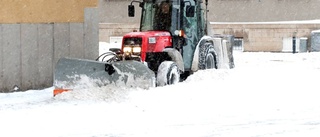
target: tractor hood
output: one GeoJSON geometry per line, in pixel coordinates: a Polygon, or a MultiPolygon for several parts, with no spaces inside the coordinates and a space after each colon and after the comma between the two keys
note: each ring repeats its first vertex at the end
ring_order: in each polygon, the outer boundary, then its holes
{"type": "Polygon", "coordinates": [[[133,45],[137,45],[141,46],[141,52],[162,52],[164,48],[173,46],[172,45],[172,38],[170,33],[166,31],[148,31],[144,32],[132,32],[125,35],[124,35],[123,39],[122,48],[128,46],[133,45]]]}
{"type": "Polygon", "coordinates": [[[123,36],[126,37],[143,37],[158,36],[171,36],[169,32],[165,31],[146,31],[144,32],[132,32],[128,33],[125,35],[123,36]]]}

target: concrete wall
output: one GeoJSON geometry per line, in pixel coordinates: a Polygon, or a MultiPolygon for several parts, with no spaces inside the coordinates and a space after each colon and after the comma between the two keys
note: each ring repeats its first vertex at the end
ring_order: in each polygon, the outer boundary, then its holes
{"type": "Polygon", "coordinates": [[[141,9],[137,3],[134,3],[135,7],[136,15],[135,17],[128,17],[128,4],[129,6],[132,0],[99,0],[99,5],[98,7],[99,9],[100,23],[139,23],[140,21],[140,17],[141,9]]]}
{"type": "Polygon", "coordinates": [[[92,6],[96,6],[97,2],[92,0],[84,0],[80,1],[74,0],[65,0],[65,2],[58,0],[35,0],[15,1],[5,0],[0,2],[1,8],[2,12],[0,16],[0,92],[8,92],[13,91],[13,87],[16,86],[20,88],[20,90],[37,89],[53,86],[53,74],[56,62],[62,57],[74,57],[79,58],[94,59],[98,56],[99,29],[99,19],[98,8],[89,8],[92,6]],[[45,18],[41,18],[41,20],[37,20],[37,17],[42,17],[42,11],[34,8],[44,9],[43,13],[46,13],[46,8],[55,9],[56,6],[58,14],[54,14],[45,18]],[[74,7],[78,7],[74,14],[68,14],[69,10],[63,10],[74,7]],[[19,18],[24,16],[28,16],[27,14],[19,15],[23,13],[30,13],[30,18],[19,18]],[[30,7],[28,6],[34,7],[27,10],[23,10],[23,7],[30,7]],[[82,15],[74,18],[68,15],[81,15],[82,15]],[[6,5],[16,5],[12,7],[6,7],[6,5]],[[42,6],[40,6],[33,2],[38,2],[42,6]],[[12,18],[7,18],[8,16],[12,16],[12,18]],[[62,10],[59,6],[64,7],[62,10]],[[1,4],[1,3],[8,2],[5,4],[1,4]],[[14,9],[17,11],[10,11],[14,9]]]}
{"type": "MultiPolygon", "coordinates": [[[[212,33],[211,35],[218,34],[224,34],[233,35],[236,37],[243,39],[243,51],[254,51],[277,52],[281,52],[283,48],[283,39],[290,37],[296,36],[298,38],[303,37],[307,37],[310,45],[311,31],[320,29],[320,23],[284,23],[270,22],[268,23],[214,23],[210,24],[210,28],[212,33]]],[[[139,28],[139,24],[114,24],[100,23],[99,27],[100,31],[99,38],[100,36],[100,41],[109,42],[109,38],[113,36],[123,36],[125,33],[132,32],[132,30],[139,28]]]]}
{"type": "MultiPolygon", "coordinates": [[[[310,34],[312,30],[320,29],[319,23],[275,23],[278,21],[286,21],[311,20],[320,19],[319,10],[320,0],[209,0],[208,10],[209,8],[208,21],[217,23],[211,24],[211,28],[215,33],[226,34],[231,34],[244,39],[244,51],[281,51],[283,47],[283,39],[291,36],[296,32],[297,37],[306,37],[310,39],[310,34]]],[[[137,3],[134,4],[136,8],[136,17],[130,19],[127,14],[127,7],[131,2],[133,0],[99,0],[100,26],[100,41],[104,41],[108,42],[110,36],[121,36],[126,33],[138,28],[140,13],[140,9],[137,3]],[[123,25],[114,25],[118,23],[123,25]],[[137,24],[134,26],[131,24],[137,24]]]]}
{"type": "Polygon", "coordinates": [[[210,8],[210,16],[208,20],[218,22],[255,22],[278,21],[283,21],[304,20],[310,20],[319,19],[319,14],[320,8],[319,10],[320,0],[209,0],[210,8]]]}
{"type": "Polygon", "coordinates": [[[119,23],[121,24],[113,23],[100,23],[99,26],[99,41],[106,42],[110,43],[110,37],[121,37],[125,34],[134,30],[139,30],[139,24],[135,23],[134,24],[126,23],[119,23]]]}
{"type": "MultiPolygon", "coordinates": [[[[209,0],[208,10],[209,8],[208,20],[211,22],[259,22],[282,21],[305,20],[312,20],[320,18],[319,14],[320,10],[319,8],[320,2],[319,0],[209,0]]],[[[137,16],[133,18],[129,18],[127,12],[127,8],[131,1],[132,0],[99,0],[100,23],[139,23],[140,8],[137,3],[134,4],[136,8],[136,14],[137,16]]]]}
{"type": "Polygon", "coordinates": [[[283,39],[286,38],[295,36],[298,38],[303,37],[307,37],[309,41],[311,37],[311,31],[316,30],[320,27],[320,23],[316,23],[312,24],[308,23],[279,23],[273,22],[275,23],[269,22],[271,23],[258,23],[254,24],[246,23],[216,23],[211,24],[211,28],[215,34],[228,34],[233,35],[236,37],[243,38],[244,45],[244,51],[262,51],[281,52],[283,48],[283,39]]]}

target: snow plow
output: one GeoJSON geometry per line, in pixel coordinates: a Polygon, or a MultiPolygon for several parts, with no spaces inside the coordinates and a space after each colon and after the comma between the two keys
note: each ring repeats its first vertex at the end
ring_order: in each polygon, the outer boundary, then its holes
{"type": "Polygon", "coordinates": [[[145,65],[141,65],[141,63],[136,61],[107,62],[96,61],[80,59],[65,58],[61,58],[56,65],[56,69],[54,75],[54,87],[55,85],[54,96],[63,92],[70,91],[77,86],[79,87],[78,84],[81,79],[86,78],[91,81],[86,81],[99,87],[111,84],[118,86],[138,87],[145,88],[154,87],[154,83],[155,77],[153,72],[148,69],[145,65]]]}
{"type": "Polygon", "coordinates": [[[142,10],[141,14],[140,31],[127,33],[123,37],[121,49],[111,49],[111,52],[103,54],[94,61],[90,60],[63,58],[58,61],[54,76],[54,95],[64,92],[72,90],[76,82],[84,77],[88,77],[93,80],[99,86],[106,86],[110,84],[121,86],[138,87],[145,88],[175,84],[183,80],[196,71],[206,69],[234,68],[232,52],[233,36],[215,35],[209,36],[206,18],[208,1],[196,0],[145,0],[139,1],[133,0],[128,7],[128,13],[129,17],[135,17],[135,8],[134,4],[137,3],[142,10]],[[204,4],[207,8],[201,8],[204,4]]]}

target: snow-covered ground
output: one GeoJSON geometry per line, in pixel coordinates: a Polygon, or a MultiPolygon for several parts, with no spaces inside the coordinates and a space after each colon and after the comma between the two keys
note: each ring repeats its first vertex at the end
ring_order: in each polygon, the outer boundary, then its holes
{"type": "Polygon", "coordinates": [[[107,87],[93,87],[62,94],[52,98],[52,88],[13,93],[0,93],[0,137],[7,137],[86,137],[318,137],[320,133],[320,91],[318,86],[320,77],[320,52],[310,53],[249,53],[235,52],[234,55],[236,68],[229,70],[211,70],[199,71],[190,77],[184,82],[170,86],[153,88],[148,90],[107,87]]]}

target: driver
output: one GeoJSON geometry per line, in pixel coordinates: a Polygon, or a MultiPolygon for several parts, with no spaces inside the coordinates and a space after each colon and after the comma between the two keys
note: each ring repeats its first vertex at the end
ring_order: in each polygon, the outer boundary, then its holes
{"type": "Polygon", "coordinates": [[[157,22],[157,29],[160,30],[169,30],[171,25],[171,14],[170,16],[171,10],[171,5],[168,0],[166,1],[161,2],[159,10],[160,10],[160,12],[157,17],[158,18],[156,24],[157,22]]]}
{"type": "Polygon", "coordinates": [[[164,14],[169,14],[170,9],[170,5],[168,1],[164,2],[162,2],[160,6],[161,8],[161,12],[164,14]]]}

